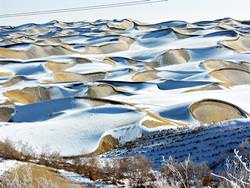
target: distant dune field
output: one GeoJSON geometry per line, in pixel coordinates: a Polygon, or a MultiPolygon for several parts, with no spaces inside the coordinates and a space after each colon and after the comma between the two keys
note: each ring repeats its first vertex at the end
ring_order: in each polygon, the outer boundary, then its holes
{"type": "MultiPolygon", "coordinates": [[[[190,23],[183,21],[171,21],[155,24],[146,24],[127,19],[121,20],[98,20],[94,22],[65,22],[53,21],[43,24],[31,23],[15,27],[7,26],[0,26],[0,141],[9,140],[15,144],[16,149],[21,149],[24,144],[30,146],[35,154],[59,152],[63,157],[74,157],[88,155],[98,155],[114,149],[118,146],[136,140],[154,131],[173,129],[184,129],[214,126],[228,126],[242,122],[249,122],[250,104],[249,96],[250,90],[250,22],[227,18],[218,20],[190,23]]],[[[248,132],[240,138],[233,138],[242,141],[250,136],[248,132]]],[[[165,157],[170,157],[167,152],[165,157]]]]}

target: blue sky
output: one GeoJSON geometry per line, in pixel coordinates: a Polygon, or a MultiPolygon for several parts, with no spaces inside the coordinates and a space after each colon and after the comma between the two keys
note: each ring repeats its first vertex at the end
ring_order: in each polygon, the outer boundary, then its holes
{"type": "MultiPolygon", "coordinates": [[[[202,20],[209,20],[226,17],[232,17],[236,19],[246,19],[250,20],[250,13],[249,9],[250,5],[250,0],[170,0],[165,3],[154,4],[117,8],[98,10],[94,10],[79,12],[74,12],[55,14],[24,17],[12,18],[6,18],[0,19],[0,25],[18,25],[31,22],[42,23],[52,20],[71,21],[78,21],[80,20],[91,21],[99,19],[115,19],[129,18],[147,22],[158,22],[170,20],[184,20],[192,22],[202,20]]],[[[86,6],[131,1],[131,0],[79,0],[0,0],[0,14],[46,10],[86,6]]]]}

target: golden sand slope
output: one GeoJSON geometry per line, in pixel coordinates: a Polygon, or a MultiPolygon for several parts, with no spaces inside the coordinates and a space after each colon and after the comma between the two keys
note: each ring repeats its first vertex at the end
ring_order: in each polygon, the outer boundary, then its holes
{"type": "Polygon", "coordinates": [[[17,103],[28,104],[30,104],[42,101],[49,100],[50,98],[50,96],[49,91],[45,88],[39,86],[37,87],[28,87],[21,89],[7,91],[2,94],[7,97],[8,97],[9,100],[17,103]]]}
{"type": "Polygon", "coordinates": [[[194,118],[200,122],[201,124],[208,123],[212,123],[224,121],[232,119],[242,118],[246,117],[245,113],[238,107],[232,104],[223,101],[206,99],[202,100],[195,103],[190,106],[190,111],[194,118]]]}
{"type": "Polygon", "coordinates": [[[92,153],[88,154],[89,155],[98,155],[106,152],[111,150],[115,148],[119,145],[119,141],[115,138],[111,136],[113,135],[107,135],[101,138],[103,139],[100,140],[98,148],[92,153]]]}
{"type": "Polygon", "coordinates": [[[158,78],[157,73],[161,72],[160,71],[154,70],[147,70],[145,71],[139,72],[133,75],[131,79],[133,80],[131,81],[138,82],[143,82],[150,81],[154,80],[158,78]]]}
{"type": "Polygon", "coordinates": [[[225,68],[221,69],[215,70],[209,73],[209,76],[218,80],[222,82],[224,85],[229,87],[230,86],[239,85],[250,84],[250,72],[245,70],[233,68],[225,68]]]}
{"type": "Polygon", "coordinates": [[[61,62],[57,62],[49,61],[49,62],[45,64],[45,67],[51,71],[55,73],[56,72],[61,72],[68,68],[72,67],[76,64],[71,63],[61,62]]]}
{"type": "Polygon", "coordinates": [[[221,60],[206,60],[208,61],[204,61],[203,64],[207,69],[212,70],[218,69],[229,68],[240,69],[250,71],[250,63],[246,62],[235,63],[233,62],[221,60]]]}
{"type": "Polygon", "coordinates": [[[190,89],[184,91],[184,93],[193,92],[203,91],[214,90],[221,90],[222,88],[222,86],[218,83],[214,83],[204,86],[194,88],[190,89]]]}
{"type": "Polygon", "coordinates": [[[187,51],[188,50],[182,49],[176,49],[172,50],[169,50],[163,54],[161,56],[161,61],[162,65],[168,65],[179,64],[186,63],[190,60],[190,56],[187,51]]]}
{"type": "Polygon", "coordinates": [[[134,27],[134,23],[132,21],[128,20],[124,20],[120,22],[118,22],[108,21],[107,26],[111,29],[126,30],[130,29],[134,27]]]}
{"type": "Polygon", "coordinates": [[[160,121],[152,120],[144,120],[141,124],[146,127],[149,128],[153,128],[161,126],[165,126],[167,124],[165,123],[160,121]]]}
{"type": "Polygon", "coordinates": [[[105,78],[106,76],[106,72],[100,72],[84,74],[81,74],[69,72],[57,72],[53,74],[54,78],[54,80],[49,82],[72,82],[76,81],[83,82],[87,82],[95,80],[100,80],[105,78]]]}
{"type": "Polygon", "coordinates": [[[115,86],[113,86],[109,84],[100,84],[96,85],[89,85],[88,88],[87,95],[90,97],[96,98],[105,97],[116,94],[118,94],[118,93],[114,87],[115,86]]]}
{"type": "Polygon", "coordinates": [[[1,71],[0,73],[0,77],[7,77],[12,75],[12,73],[7,71],[1,71]]]}
{"type": "Polygon", "coordinates": [[[250,51],[250,37],[239,37],[238,39],[232,40],[223,41],[222,43],[223,45],[236,51],[242,53],[249,53],[250,51]]]}
{"type": "Polygon", "coordinates": [[[32,164],[27,164],[23,163],[25,164],[19,166],[15,168],[10,169],[7,173],[6,171],[4,175],[5,177],[5,181],[10,184],[9,186],[18,186],[16,185],[11,185],[12,182],[16,181],[16,183],[22,184],[24,188],[24,186],[30,187],[32,184],[32,188],[49,187],[53,186],[63,188],[83,188],[87,186],[85,186],[74,183],[60,176],[60,174],[58,173],[53,169],[42,166],[40,166],[32,164]]]}
{"type": "Polygon", "coordinates": [[[118,146],[119,143],[117,139],[116,139],[110,135],[107,135],[103,137],[100,142],[97,151],[96,149],[97,155],[99,152],[99,154],[109,151],[113,149],[117,146],[118,146]]]}
{"type": "Polygon", "coordinates": [[[192,33],[203,29],[204,28],[172,28],[175,32],[183,35],[195,36],[197,36],[192,33]]]}
{"type": "Polygon", "coordinates": [[[39,188],[39,183],[38,185],[39,180],[42,181],[38,178],[42,178],[47,179],[47,180],[61,188],[78,188],[83,187],[78,184],[71,182],[68,180],[60,176],[57,172],[53,170],[48,168],[35,165],[32,165],[32,173],[33,187],[35,188],[35,187],[39,188]]]}
{"type": "MultiPolygon", "coordinates": [[[[106,74],[105,72],[98,72],[83,74],[76,73],[65,71],[67,69],[72,67],[76,65],[77,63],[55,62],[49,61],[49,62],[45,64],[45,67],[51,71],[52,71],[54,80],[44,80],[44,82],[72,82],[76,81],[83,82],[87,82],[95,80],[100,80],[105,78],[106,74]]],[[[79,60],[79,63],[85,63],[90,61],[86,60],[86,61],[82,59],[83,60],[79,60]]]]}
{"type": "Polygon", "coordinates": [[[38,58],[50,56],[55,55],[60,55],[73,54],[73,52],[66,49],[60,46],[41,46],[33,44],[32,43],[31,47],[26,50],[18,50],[1,47],[0,48],[0,57],[2,57],[14,59],[19,59],[24,60],[38,58]]]}
{"type": "Polygon", "coordinates": [[[109,44],[105,44],[98,46],[87,46],[85,49],[84,54],[104,54],[117,52],[124,51],[129,49],[131,44],[134,42],[134,39],[127,37],[119,37],[121,38],[117,41],[108,43],[109,44]]]}
{"type": "Polygon", "coordinates": [[[1,85],[5,87],[9,87],[16,84],[17,83],[22,81],[22,79],[23,81],[25,77],[23,76],[15,76],[10,79],[0,84],[1,85]]]}

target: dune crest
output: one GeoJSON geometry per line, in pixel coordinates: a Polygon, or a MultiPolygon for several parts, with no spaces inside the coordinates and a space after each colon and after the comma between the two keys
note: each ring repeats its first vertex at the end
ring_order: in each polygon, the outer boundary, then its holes
{"type": "Polygon", "coordinates": [[[205,100],[199,101],[195,103],[190,106],[190,110],[194,118],[200,122],[201,123],[214,123],[229,120],[231,119],[246,118],[246,114],[238,107],[232,104],[223,101],[207,99],[205,100]]]}

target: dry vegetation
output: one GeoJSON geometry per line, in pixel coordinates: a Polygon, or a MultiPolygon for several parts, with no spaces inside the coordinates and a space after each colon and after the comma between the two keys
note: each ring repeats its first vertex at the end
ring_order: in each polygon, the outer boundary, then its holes
{"type": "MultiPolygon", "coordinates": [[[[182,163],[178,163],[171,159],[166,160],[160,171],[155,171],[150,161],[142,156],[119,158],[121,159],[104,160],[100,160],[94,157],[71,159],[70,163],[58,153],[46,154],[35,156],[30,148],[24,145],[21,151],[17,151],[12,143],[7,139],[5,142],[0,144],[0,156],[5,159],[13,159],[15,160],[29,162],[29,164],[37,164],[42,165],[56,169],[62,169],[74,172],[94,180],[99,180],[111,184],[122,186],[128,185],[134,187],[170,188],[211,187],[227,187],[231,188],[250,187],[250,158],[246,149],[249,146],[243,143],[237,152],[235,149],[235,158],[226,160],[225,171],[219,174],[212,173],[212,172],[206,164],[196,164],[189,160],[182,163]]],[[[30,186],[30,172],[29,166],[22,170],[22,174],[18,172],[2,176],[0,179],[0,185],[7,188],[12,187],[21,188],[30,186]]],[[[42,178],[35,184],[41,187],[56,188],[58,185],[51,183],[47,178],[42,178]]]]}

